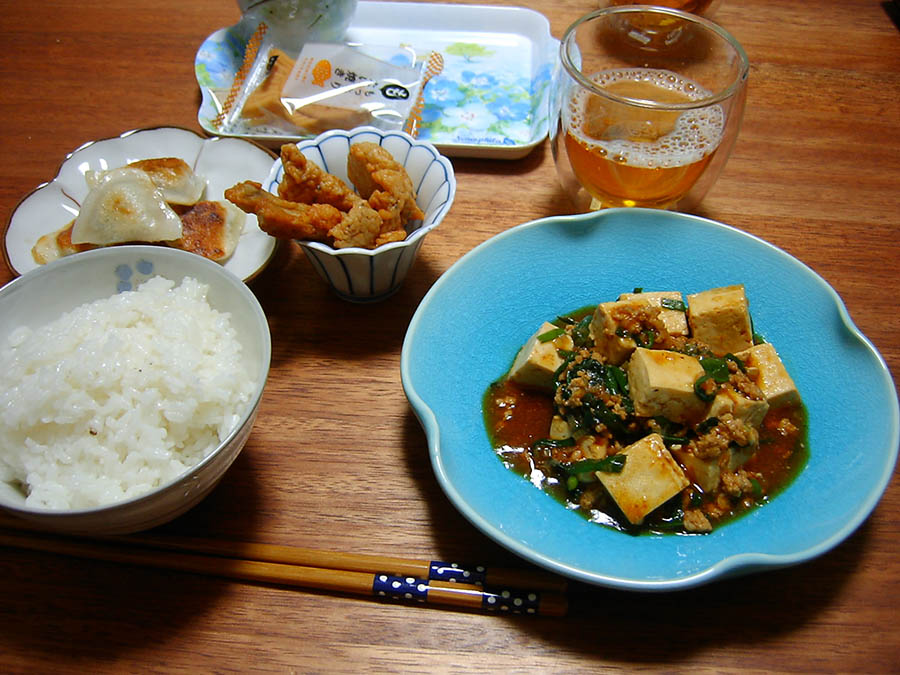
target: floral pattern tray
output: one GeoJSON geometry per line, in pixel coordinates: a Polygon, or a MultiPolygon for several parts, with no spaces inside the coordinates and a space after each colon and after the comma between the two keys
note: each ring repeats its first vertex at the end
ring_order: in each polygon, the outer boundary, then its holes
{"type": "MultiPolygon", "coordinates": [[[[552,72],[560,43],[550,35],[548,19],[536,11],[514,7],[361,1],[345,38],[348,43],[397,49],[398,56],[412,49],[420,59],[435,50],[443,56],[444,68],[439,74],[428,81],[424,89],[424,104],[418,137],[431,142],[447,155],[515,159],[526,155],[546,136],[548,129],[548,98],[552,72]]],[[[216,31],[206,39],[197,52],[195,70],[202,97],[197,120],[208,133],[252,139],[273,146],[302,138],[235,128],[225,133],[215,122],[244,58],[246,39],[238,25],[216,31]]]]}

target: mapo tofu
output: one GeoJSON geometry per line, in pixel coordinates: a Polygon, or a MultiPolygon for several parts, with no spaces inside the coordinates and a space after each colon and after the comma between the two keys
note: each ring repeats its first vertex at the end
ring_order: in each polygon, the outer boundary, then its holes
{"type": "Polygon", "coordinates": [[[487,388],[484,404],[486,422],[495,450],[508,466],[589,519],[629,532],[703,534],[775,496],[803,466],[807,457],[806,414],[799,392],[774,346],[754,332],[745,287],[734,285],[683,296],[677,291],[645,292],[641,289],[541,324],[519,351],[508,374],[487,388]]]}

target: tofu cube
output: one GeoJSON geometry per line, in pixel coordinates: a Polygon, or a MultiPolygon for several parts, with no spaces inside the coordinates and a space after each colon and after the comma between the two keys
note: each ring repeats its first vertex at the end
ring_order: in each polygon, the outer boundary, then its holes
{"type": "Polygon", "coordinates": [[[513,381],[524,386],[549,390],[553,390],[553,375],[563,363],[563,359],[558,355],[558,349],[572,350],[574,346],[570,336],[563,334],[549,341],[543,342],[538,337],[558,328],[549,322],[544,322],[538,330],[523,346],[517,355],[509,374],[508,378],[513,381]]]}
{"type": "Polygon", "coordinates": [[[757,429],[761,426],[770,406],[767,400],[755,400],[747,397],[727,384],[718,391],[707,412],[707,417],[720,417],[726,413],[730,413],[736,418],[742,420],[757,429]]]}
{"type": "MultiPolygon", "coordinates": [[[[649,306],[662,307],[662,300],[666,299],[683,302],[682,295],[679,291],[661,291],[658,292],[624,293],[619,296],[618,301],[631,301],[646,302],[649,306]]],[[[688,328],[687,317],[684,311],[662,308],[659,315],[670,335],[684,336],[688,335],[688,328]]]]}
{"type": "Polygon", "coordinates": [[[673,448],[671,452],[684,468],[689,480],[700,487],[704,492],[711,493],[718,487],[721,471],[718,462],[718,458],[702,459],[686,451],[673,448]]]}
{"type": "Polygon", "coordinates": [[[626,460],[622,471],[618,474],[599,471],[594,472],[631,524],[640,524],[648,514],[677,494],[690,484],[681,468],[666,448],[661,435],[651,434],[624,449],[622,453],[626,455],[626,460]]]}
{"type": "Polygon", "coordinates": [[[549,433],[549,438],[555,440],[562,440],[570,438],[572,435],[572,431],[567,421],[558,415],[554,415],[551,421],[549,433]]]}
{"type": "MultiPolygon", "coordinates": [[[[672,448],[672,454],[684,468],[686,475],[690,482],[697,485],[705,492],[710,493],[716,490],[720,481],[722,467],[719,457],[704,459],[699,458],[683,449],[672,448]]],[[[754,455],[759,446],[753,446],[745,448],[737,448],[726,450],[728,454],[727,470],[732,472],[738,469],[754,455]]]]}
{"type": "Polygon", "coordinates": [[[749,371],[756,371],[756,377],[755,382],[763,392],[770,407],[774,408],[786,405],[801,403],[799,393],[794,383],[773,346],[768,343],[764,343],[735,354],[747,365],[749,371]]]}
{"type": "Polygon", "coordinates": [[[694,392],[694,383],[706,373],[697,358],[676,352],[637,348],[632,355],[625,367],[628,379],[630,393],[636,414],[645,417],[663,416],[674,422],[693,424],[705,418],[707,406],[694,392]]]}
{"type": "Polygon", "coordinates": [[[748,304],[743,285],[734,285],[709,290],[688,296],[688,319],[693,337],[709,346],[715,354],[737,353],[752,346],[752,330],[748,304]]]}
{"type": "Polygon", "coordinates": [[[618,302],[608,302],[597,305],[590,326],[590,332],[595,344],[595,348],[611,365],[620,365],[626,361],[636,347],[635,341],[630,337],[623,337],[615,334],[619,327],[618,317],[625,313],[636,311],[640,308],[640,303],[618,302]]]}

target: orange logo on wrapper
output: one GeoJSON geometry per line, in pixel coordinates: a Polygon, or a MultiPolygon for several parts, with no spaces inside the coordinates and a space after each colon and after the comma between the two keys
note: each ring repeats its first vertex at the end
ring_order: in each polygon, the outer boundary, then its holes
{"type": "Polygon", "coordinates": [[[312,71],[312,84],[317,86],[324,87],[326,83],[331,76],[332,72],[332,67],[329,61],[324,58],[316,63],[312,71]]]}

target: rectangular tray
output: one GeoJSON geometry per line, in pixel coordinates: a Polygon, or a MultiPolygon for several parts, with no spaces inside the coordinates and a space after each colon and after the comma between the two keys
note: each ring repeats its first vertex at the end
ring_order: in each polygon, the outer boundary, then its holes
{"type": "MultiPolygon", "coordinates": [[[[516,7],[361,1],[345,38],[347,42],[392,47],[410,46],[421,56],[433,50],[442,53],[444,70],[426,83],[419,138],[429,141],[449,156],[515,159],[527,155],[548,133],[548,98],[553,69],[558,57],[559,41],[550,36],[548,19],[534,10],[516,7]]],[[[251,139],[271,147],[309,137],[243,132],[223,133],[215,122],[243,60],[245,45],[237,26],[220,29],[207,38],[196,54],[195,70],[202,97],[197,120],[209,134],[251,139]]]]}

